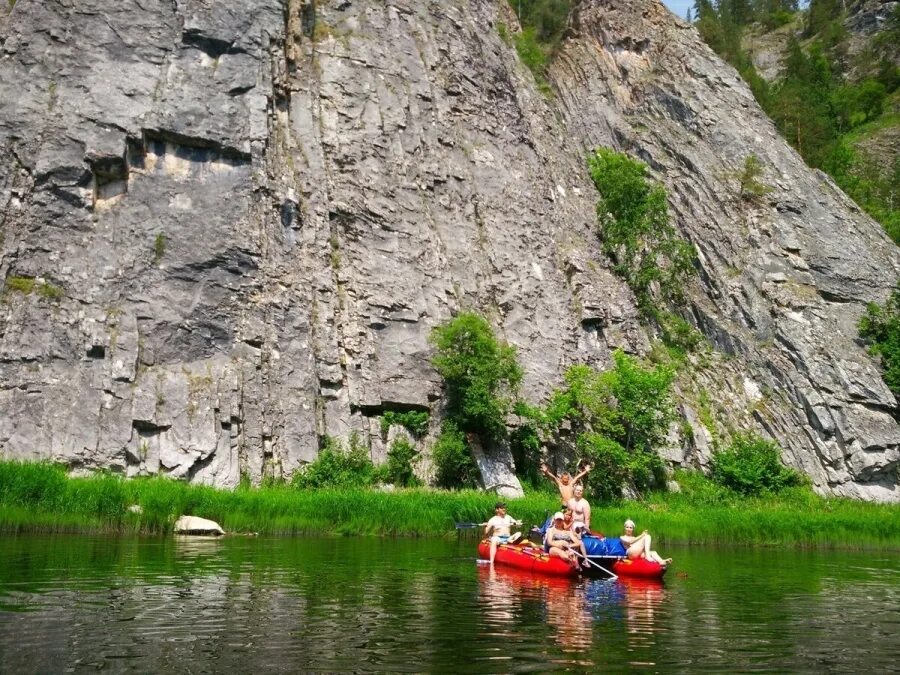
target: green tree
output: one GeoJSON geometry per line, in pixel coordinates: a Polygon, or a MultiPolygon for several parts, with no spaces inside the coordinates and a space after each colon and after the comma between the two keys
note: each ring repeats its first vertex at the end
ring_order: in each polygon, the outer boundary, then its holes
{"type": "Polygon", "coordinates": [[[613,353],[614,367],[601,373],[585,365],[572,366],[565,374],[566,387],[553,393],[544,409],[532,412],[530,416],[553,445],[561,445],[566,437],[574,437],[575,445],[584,460],[597,466],[584,480],[603,500],[619,496],[623,484],[628,483],[637,491],[662,481],[663,465],[655,450],[664,440],[675,413],[671,390],[675,372],[666,366],[650,367],[620,351],[613,353]]]}
{"type": "Polygon", "coordinates": [[[429,338],[437,350],[431,362],[443,378],[448,398],[448,415],[464,432],[473,432],[492,440],[502,437],[505,431],[505,419],[514,401],[523,373],[517,362],[515,347],[499,343],[486,319],[472,312],[465,312],[433,330],[429,338]]]}
{"type": "Polygon", "coordinates": [[[604,252],[614,260],[616,271],[628,282],[645,314],[652,315],[655,292],[666,302],[681,302],[684,282],[693,271],[694,248],[678,236],[669,219],[666,193],[663,187],[650,181],[646,165],[621,153],[605,148],[599,148],[589,157],[588,164],[591,177],[600,195],[597,210],[604,252]]]}

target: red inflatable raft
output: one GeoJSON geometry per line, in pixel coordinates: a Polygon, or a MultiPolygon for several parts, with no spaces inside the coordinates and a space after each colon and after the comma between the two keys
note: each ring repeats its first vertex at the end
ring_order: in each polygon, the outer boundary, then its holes
{"type": "MultiPolygon", "coordinates": [[[[632,559],[622,558],[615,561],[612,566],[611,571],[620,576],[645,579],[661,579],[666,571],[667,567],[651,561],[642,558],[632,559]]],[[[608,569],[611,569],[600,560],[597,561],[608,569]]]]}
{"type": "MultiPolygon", "coordinates": [[[[495,560],[495,564],[513,567],[527,572],[555,576],[574,576],[578,574],[578,569],[571,563],[560,558],[550,556],[540,547],[518,544],[514,545],[506,544],[500,544],[497,549],[495,560]]],[[[490,550],[490,541],[482,540],[479,545],[478,552],[480,558],[489,560],[490,550]]]]}

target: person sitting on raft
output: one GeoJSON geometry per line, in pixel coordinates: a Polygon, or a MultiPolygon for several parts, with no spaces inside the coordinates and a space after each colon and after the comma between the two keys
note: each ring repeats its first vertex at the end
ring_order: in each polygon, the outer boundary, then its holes
{"type": "Polygon", "coordinates": [[[558,512],[553,515],[553,524],[547,529],[544,541],[549,555],[574,563],[576,568],[580,569],[579,559],[576,552],[580,552],[583,560],[586,555],[585,547],[578,534],[564,529],[564,513],[558,512]]]}
{"type": "Polygon", "coordinates": [[[495,558],[497,547],[500,543],[505,543],[511,537],[511,527],[514,525],[521,525],[522,521],[516,520],[506,514],[506,504],[498,501],[495,505],[495,515],[486,522],[484,532],[485,536],[490,538],[490,545],[489,560],[492,565],[495,558]]]}
{"type": "Polygon", "coordinates": [[[624,524],[625,534],[619,537],[626,549],[626,556],[630,559],[643,558],[649,561],[665,566],[672,562],[672,558],[663,559],[657,552],[651,549],[652,540],[650,534],[646,530],[637,536],[633,536],[635,525],[634,521],[627,519],[624,524]]]}
{"type": "Polygon", "coordinates": [[[574,484],[591,470],[591,465],[585,465],[582,471],[576,474],[574,478],[567,472],[564,472],[558,477],[551,472],[546,463],[541,463],[541,471],[556,483],[560,493],[562,506],[566,507],[568,503],[574,496],[574,484]]]}

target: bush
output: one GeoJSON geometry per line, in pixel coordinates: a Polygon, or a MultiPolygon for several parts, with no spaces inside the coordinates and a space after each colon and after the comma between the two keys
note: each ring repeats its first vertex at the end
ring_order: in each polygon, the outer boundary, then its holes
{"type": "Polygon", "coordinates": [[[604,252],[614,260],[616,272],[624,278],[636,296],[639,306],[645,314],[652,313],[655,304],[653,295],[657,291],[663,300],[677,302],[682,299],[684,282],[693,269],[694,248],[679,237],[669,221],[666,192],[663,187],[650,183],[646,165],[625,155],[606,148],[599,148],[588,159],[590,175],[600,195],[597,210],[604,252]]]}
{"type": "Polygon", "coordinates": [[[446,420],[443,425],[441,433],[432,449],[432,457],[435,468],[435,480],[438,487],[453,488],[475,487],[478,482],[479,472],[466,442],[465,436],[452,421],[446,420]]]}
{"type": "Polygon", "coordinates": [[[714,452],[711,461],[711,478],[717,483],[744,495],[756,495],[766,492],[778,492],[787,487],[803,484],[802,477],[799,473],[784,466],[781,462],[779,448],[775,443],[751,434],[739,434],[733,439],[731,444],[726,450],[714,452]]]}
{"type": "Polygon", "coordinates": [[[386,482],[403,487],[413,487],[422,484],[415,475],[412,467],[412,463],[418,453],[414,445],[404,438],[398,438],[391,445],[388,451],[388,461],[381,471],[382,479],[386,482]]]}
{"type": "Polygon", "coordinates": [[[326,437],[325,446],[315,461],[307,465],[305,469],[294,474],[292,484],[298,488],[357,487],[369,486],[375,483],[378,476],[374,465],[365,449],[359,443],[358,438],[355,434],[350,437],[349,449],[344,450],[338,442],[326,437]]]}
{"type": "Polygon", "coordinates": [[[870,344],[869,350],[873,355],[880,356],[884,380],[896,398],[900,401],[900,281],[888,300],[883,307],[875,303],[868,304],[866,313],[860,320],[858,326],[860,336],[870,344]]]}
{"type": "Polygon", "coordinates": [[[400,425],[407,429],[415,438],[421,438],[427,431],[430,416],[427,411],[412,411],[404,412],[386,411],[381,419],[380,425],[382,437],[386,438],[390,427],[394,425],[400,425]]]}
{"type": "Polygon", "coordinates": [[[516,49],[522,61],[532,72],[539,89],[545,94],[552,92],[545,78],[546,68],[560,42],[565,29],[573,0],[518,0],[511,5],[518,15],[522,31],[513,38],[516,49]]]}
{"type": "Polygon", "coordinates": [[[510,438],[510,448],[514,461],[516,474],[523,482],[535,486],[542,484],[542,476],[540,472],[541,454],[541,444],[537,426],[534,421],[529,421],[514,430],[510,438]]]}
{"type": "Polygon", "coordinates": [[[772,192],[770,188],[759,180],[763,173],[762,165],[756,154],[750,154],[745,158],[743,170],[738,177],[740,185],[740,198],[750,201],[760,198],[769,192],[772,192]]]}
{"type": "Polygon", "coordinates": [[[443,377],[448,397],[448,415],[462,431],[473,432],[491,439],[502,437],[505,431],[505,420],[522,377],[522,371],[516,360],[516,352],[513,347],[499,343],[486,319],[470,312],[465,312],[432,331],[430,339],[438,351],[431,361],[439,374],[443,377]]]}

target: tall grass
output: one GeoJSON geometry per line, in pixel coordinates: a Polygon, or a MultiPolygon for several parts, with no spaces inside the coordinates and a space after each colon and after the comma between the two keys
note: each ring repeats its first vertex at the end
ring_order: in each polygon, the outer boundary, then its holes
{"type": "MultiPolygon", "coordinates": [[[[179,515],[194,515],[218,521],[226,531],[277,534],[307,533],[424,536],[452,534],[458,522],[483,522],[492,515],[496,496],[476,491],[450,491],[420,488],[384,492],[371,489],[337,489],[301,490],[287,485],[229,491],[162,478],[123,479],[106,473],[84,478],[68,478],[64,469],[47,464],[0,462],[0,531],[135,532],[168,533],[179,515]],[[138,513],[128,510],[133,504],[141,507],[138,513]]],[[[696,475],[679,475],[683,492],[651,494],[645,501],[594,506],[592,528],[618,536],[623,521],[628,517],[637,521],[638,530],[647,529],[656,536],[655,546],[664,547],[669,543],[781,545],[900,549],[900,505],[879,505],[840,499],[822,499],[804,488],[796,488],[771,497],[743,498],[696,475]]],[[[540,523],[559,504],[554,494],[537,492],[509,502],[509,513],[529,525],[540,523]]]]}

